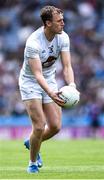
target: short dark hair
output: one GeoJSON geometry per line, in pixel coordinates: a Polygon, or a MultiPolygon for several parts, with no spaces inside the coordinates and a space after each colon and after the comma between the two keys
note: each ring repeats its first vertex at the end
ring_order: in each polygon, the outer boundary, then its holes
{"type": "Polygon", "coordinates": [[[54,6],[46,6],[42,8],[41,11],[40,16],[45,26],[46,24],[46,22],[47,20],[52,21],[53,17],[53,13],[55,12],[59,14],[61,14],[59,13],[63,14],[63,11],[61,9],[57,8],[54,6]]]}

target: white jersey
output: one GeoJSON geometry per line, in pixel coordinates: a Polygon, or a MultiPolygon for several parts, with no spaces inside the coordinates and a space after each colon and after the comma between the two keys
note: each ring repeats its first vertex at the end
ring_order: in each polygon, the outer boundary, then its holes
{"type": "Polygon", "coordinates": [[[35,62],[35,58],[40,60],[42,64],[42,67],[43,75],[46,79],[52,77],[53,74],[54,76],[56,69],[56,61],[59,57],[61,51],[69,51],[69,45],[70,47],[69,38],[68,36],[63,30],[62,34],[59,34],[55,35],[54,39],[50,42],[46,39],[46,37],[44,33],[44,27],[40,27],[40,28],[36,30],[36,31],[31,34],[27,40],[25,49],[24,54],[24,61],[23,66],[21,70],[21,75],[25,77],[35,78],[32,72],[28,62],[29,59],[33,59],[35,62]]]}

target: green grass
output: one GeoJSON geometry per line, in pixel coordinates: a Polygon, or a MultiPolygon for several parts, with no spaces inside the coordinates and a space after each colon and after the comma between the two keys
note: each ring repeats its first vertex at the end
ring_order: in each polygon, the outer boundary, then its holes
{"type": "Polygon", "coordinates": [[[27,174],[26,170],[28,163],[29,155],[29,151],[24,148],[23,146],[23,142],[21,141],[0,141],[0,179],[103,179],[104,177],[104,144],[103,140],[90,140],[84,139],[82,140],[72,140],[62,141],[50,140],[46,142],[43,143],[41,148],[41,152],[44,162],[44,166],[39,170],[41,171],[37,174],[27,174]]]}

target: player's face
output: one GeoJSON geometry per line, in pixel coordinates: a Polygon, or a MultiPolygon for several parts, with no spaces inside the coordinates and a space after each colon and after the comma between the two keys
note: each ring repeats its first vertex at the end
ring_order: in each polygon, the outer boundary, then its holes
{"type": "Polygon", "coordinates": [[[61,14],[55,13],[53,15],[53,19],[51,23],[51,31],[55,34],[61,34],[63,30],[64,24],[63,18],[63,14],[59,13],[61,14]]]}

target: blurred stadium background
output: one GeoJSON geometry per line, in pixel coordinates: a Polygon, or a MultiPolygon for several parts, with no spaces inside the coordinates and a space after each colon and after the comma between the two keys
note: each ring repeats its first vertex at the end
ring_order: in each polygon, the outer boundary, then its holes
{"type": "MultiPolygon", "coordinates": [[[[40,16],[39,17],[40,9],[45,5],[54,5],[64,10],[65,30],[69,35],[71,43],[71,48],[72,64],[74,69],[75,75],[75,79],[77,86],[81,93],[81,100],[78,106],[70,110],[64,109],[63,110],[62,122],[63,126],[61,131],[57,136],[57,138],[82,138],[91,137],[104,138],[104,1],[102,0],[34,0],[0,0],[0,139],[19,139],[27,137],[30,131],[30,122],[28,118],[23,104],[21,100],[18,88],[18,79],[19,73],[23,60],[23,54],[25,42],[28,36],[41,25],[40,16]]],[[[64,85],[64,81],[62,80],[61,65],[58,61],[57,70],[57,79],[59,87],[61,87],[64,85]]]]}

